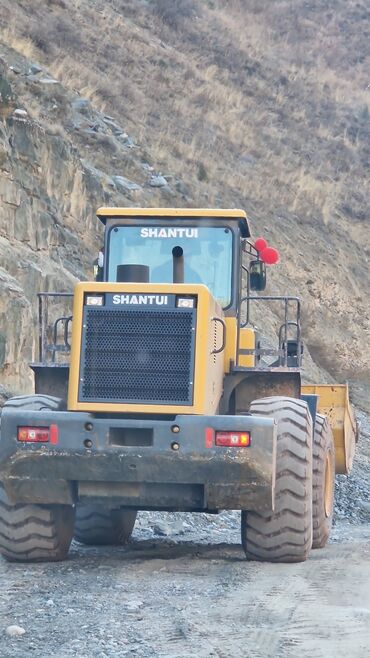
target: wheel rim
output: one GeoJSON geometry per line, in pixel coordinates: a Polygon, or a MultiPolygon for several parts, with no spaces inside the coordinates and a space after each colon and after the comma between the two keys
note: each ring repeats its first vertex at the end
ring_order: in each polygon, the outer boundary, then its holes
{"type": "Polygon", "coordinates": [[[326,457],[325,478],[325,494],[324,499],[325,513],[327,518],[331,516],[333,508],[333,495],[334,491],[333,474],[333,470],[331,456],[329,452],[326,457]]]}

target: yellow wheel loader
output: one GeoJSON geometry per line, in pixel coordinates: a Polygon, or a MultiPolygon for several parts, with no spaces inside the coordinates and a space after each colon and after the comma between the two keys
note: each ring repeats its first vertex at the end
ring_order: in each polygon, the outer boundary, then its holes
{"type": "Polygon", "coordinates": [[[14,397],[4,404],[1,421],[0,456],[0,553],[10,561],[41,561],[65,559],[72,537],[86,544],[124,544],[130,537],[138,510],[193,511],[215,513],[223,509],[241,510],[241,540],[247,559],[295,563],[307,559],[311,548],[325,546],[332,522],[335,471],[347,473],[351,468],[356,428],[346,386],[302,387],[300,372],[302,353],[299,298],[261,295],[266,286],[266,265],[276,262],[278,255],[263,239],[252,242],[246,214],[240,210],[102,208],[96,213],[105,227],[104,246],[96,262],[96,280],[78,283],[73,293],[43,293],[39,294],[40,361],[31,364],[35,377],[35,395],[14,397]],[[274,347],[263,348],[250,317],[256,304],[281,308],[282,320],[274,347]],[[73,297],[73,309],[50,321],[52,302],[59,308],[73,297]]]}

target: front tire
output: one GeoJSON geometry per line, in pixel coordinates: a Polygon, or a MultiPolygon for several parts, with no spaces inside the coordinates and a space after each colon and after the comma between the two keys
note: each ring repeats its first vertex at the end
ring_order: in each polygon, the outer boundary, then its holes
{"type": "Polygon", "coordinates": [[[250,414],[276,419],[277,423],[277,449],[275,503],[274,512],[268,511],[262,513],[242,511],[241,529],[242,543],[247,559],[252,560],[275,562],[300,562],[307,559],[312,545],[312,420],[306,402],[297,399],[284,397],[270,397],[251,402],[250,414]]]}
{"type": "Polygon", "coordinates": [[[317,414],[316,416],[313,447],[313,548],[323,548],[326,544],[329,538],[332,526],[334,505],[335,467],[335,451],[332,431],[329,423],[327,417],[317,414]]]}
{"type": "Polygon", "coordinates": [[[75,532],[74,537],[78,542],[88,545],[123,545],[127,543],[132,533],[136,519],[137,514],[137,510],[115,509],[111,509],[100,506],[88,505],[78,505],[76,513],[75,532]]]}

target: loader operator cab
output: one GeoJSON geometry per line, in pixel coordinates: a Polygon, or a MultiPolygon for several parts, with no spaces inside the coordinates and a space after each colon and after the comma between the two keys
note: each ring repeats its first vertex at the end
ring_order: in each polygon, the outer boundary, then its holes
{"type": "Polygon", "coordinates": [[[164,283],[169,284],[174,282],[190,284],[204,284],[224,309],[231,304],[233,246],[233,233],[229,227],[205,226],[190,226],[183,222],[184,225],[173,227],[160,224],[148,227],[144,225],[130,226],[115,226],[108,231],[107,240],[108,259],[106,264],[107,280],[113,282],[117,281],[122,265],[145,265],[148,269],[148,283],[164,283]],[[182,261],[178,264],[177,271],[182,270],[176,277],[176,261],[182,261]]]}
{"type": "Polygon", "coordinates": [[[165,209],[147,210],[142,215],[139,209],[124,209],[100,208],[97,215],[105,226],[105,246],[103,263],[100,255],[99,269],[94,265],[94,280],[109,282],[139,281],[152,284],[165,284],[180,283],[205,285],[224,311],[226,316],[237,316],[239,312],[242,268],[246,271],[250,290],[264,290],[266,283],[265,264],[259,260],[258,253],[248,240],[250,234],[245,212],[236,210],[218,211],[165,209]],[[243,266],[245,254],[249,257],[247,267],[243,266]]]}

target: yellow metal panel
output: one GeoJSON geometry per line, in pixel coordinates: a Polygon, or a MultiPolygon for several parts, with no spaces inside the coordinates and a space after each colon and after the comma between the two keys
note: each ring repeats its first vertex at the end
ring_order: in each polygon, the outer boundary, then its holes
{"type": "Polygon", "coordinates": [[[187,208],[183,209],[175,208],[122,208],[102,207],[97,210],[97,217],[120,217],[135,216],[140,217],[145,216],[166,217],[170,216],[177,217],[219,217],[246,218],[246,214],[245,211],[238,209],[201,209],[187,208]]]}
{"type": "Polygon", "coordinates": [[[223,311],[217,301],[209,293],[208,308],[204,307],[204,313],[202,321],[208,329],[208,337],[207,341],[202,349],[202,362],[196,358],[195,382],[202,377],[203,382],[202,387],[198,394],[202,394],[202,388],[205,392],[205,397],[203,407],[203,414],[214,415],[217,413],[220,399],[223,391],[224,369],[224,351],[218,352],[222,345],[225,339],[224,333],[226,329],[224,322],[223,311]],[[217,322],[221,319],[223,322],[217,322]]]}
{"type": "MultiPolygon", "coordinates": [[[[89,291],[90,287],[86,284],[76,284],[74,291],[73,306],[72,315],[73,319],[72,324],[71,351],[69,376],[68,395],[68,402],[67,404],[68,410],[78,410],[78,405],[79,370],[81,347],[83,309],[84,293],[89,291]]],[[[95,283],[90,285],[93,292],[99,288],[95,283]]]]}
{"type": "MultiPolygon", "coordinates": [[[[240,349],[255,349],[256,343],[256,336],[255,331],[251,328],[245,328],[240,329],[239,346],[240,349]]],[[[247,368],[255,367],[255,355],[246,355],[240,354],[239,356],[238,365],[242,367],[249,367],[247,368]]]]}
{"type": "Polygon", "coordinates": [[[231,369],[231,362],[236,363],[237,334],[237,319],[234,317],[227,317],[224,319],[226,326],[226,345],[224,355],[224,372],[229,373],[231,369]]]}
{"type": "Polygon", "coordinates": [[[74,294],[72,339],[68,403],[68,410],[115,413],[136,412],[144,413],[193,414],[212,414],[216,412],[222,390],[223,370],[223,354],[211,355],[215,340],[221,346],[222,336],[215,335],[215,324],[211,317],[222,317],[222,311],[217,303],[213,299],[206,286],[201,285],[175,284],[111,283],[84,282],[76,285],[74,294]],[[84,296],[86,292],[93,293],[120,293],[157,294],[198,295],[198,303],[195,348],[194,390],[193,405],[159,405],[103,403],[99,402],[79,402],[78,397],[81,342],[82,338],[82,323],[84,296]]]}
{"type": "Polygon", "coordinates": [[[348,389],[348,385],[306,385],[302,387],[302,393],[307,395],[311,394],[318,395],[318,412],[323,415],[327,416],[333,432],[335,446],[336,460],[336,472],[342,474],[346,474],[350,472],[353,460],[357,433],[357,426],[353,408],[349,400],[348,389]]]}

